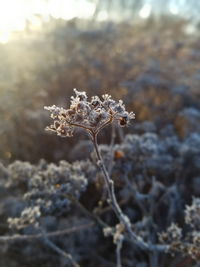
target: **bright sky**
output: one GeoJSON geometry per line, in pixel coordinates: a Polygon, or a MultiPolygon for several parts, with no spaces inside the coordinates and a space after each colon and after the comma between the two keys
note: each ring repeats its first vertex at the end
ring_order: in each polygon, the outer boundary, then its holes
{"type": "Polygon", "coordinates": [[[56,18],[71,19],[75,17],[79,17],[84,18],[91,16],[93,14],[95,7],[94,3],[83,0],[0,0],[0,42],[5,43],[9,40],[12,32],[15,31],[22,31],[25,27],[26,21],[28,18],[36,29],[39,25],[39,20],[33,15],[38,14],[42,15],[44,19],[48,20],[50,15],[56,18]]]}
{"type": "MultiPolygon", "coordinates": [[[[87,18],[91,17],[94,13],[95,9],[95,1],[83,0],[0,0],[0,43],[7,43],[11,38],[13,32],[18,31],[23,31],[25,28],[27,20],[31,23],[31,29],[37,29],[41,26],[41,21],[37,15],[41,15],[42,19],[48,21],[49,17],[51,16],[55,18],[62,18],[68,20],[76,17],[81,18],[87,18]]],[[[152,11],[152,0],[145,0],[144,4],[139,12],[139,16],[143,19],[145,19],[149,17],[152,11]]],[[[171,0],[169,8],[172,14],[178,14],[178,8],[177,3],[184,5],[185,0],[171,0]]],[[[108,15],[107,10],[101,10],[98,16],[98,20],[103,20],[107,19],[108,15]]]]}

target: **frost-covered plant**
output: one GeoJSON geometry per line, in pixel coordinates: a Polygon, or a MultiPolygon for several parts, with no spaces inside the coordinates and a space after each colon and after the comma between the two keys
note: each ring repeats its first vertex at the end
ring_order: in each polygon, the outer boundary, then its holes
{"type": "Polygon", "coordinates": [[[73,164],[63,161],[59,162],[59,164],[46,164],[45,162],[41,162],[37,167],[33,167],[33,165],[29,164],[27,169],[27,164],[22,162],[18,162],[11,164],[8,169],[11,173],[10,178],[6,184],[7,188],[12,188],[16,184],[15,177],[20,177],[24,182],[26,177],[26,179],[28,190],[24,195],[24,202],[29,203],[29,207],[23,210],[19,218],[9,218],[8,221],[10,228],[21,229],[29,225],[38,226],[40,217],[50,215],[60,215],[69,211],[71,204],[71,198],[78,200],[80,196],[81,192],[85,191],[88,182],[78,161],[73,164]],[[32,177],[29,177],[29,170],[32,170],[32,177]],[[13,179],[12,171],[14,171],[14,177],[13,179]]]}
{"type": "Polygon", "coordinates": [[[186,224],[190,225],[192,228],[200,230],[200,198],[193,198],[192,205],[187,205],[185,211],[185,220],[186,224]]]}
{"type": "Polygon", "coordinates": [[[9,176],[5,185],[8,190],[13,190],[13,185],[26,185],[27,191],[23,197],[23,205],[21,208],[21,213],[19,217],[11,216],[7,220],[9,228],[23,231],[27,229],[34,232],[40,232],[43,237],[43,241],[50,247],[69,261],[72,264],[69,266],[79,266],[73,259],[71,255],[64,252],[46,237],[45,230],[46,228],[44,222],[46,219],[48,222],[48,215],[53,218],[60,217],[65,214],[69,216],[69,212],[74,202],[78,201],[82,192],[86,190],[88,182],[83,171],[84,167],[84,164],[80,165],[78,161],[71,164],[65,161],[62,161],[57,164],[48,164],[42,159],[37,166],[36,166],[18,161],[12,164],[8,168],[8,172],[9,176]]]}
{"type": "MultiPolygon", "coordinates": [[[[122,264],[129,260],[128,266],[132,266],[144,260],[155,267],[161,264],[157,261],[164,256],[163,251],[167,251],[176,256],[175,260],[180,257],[198,260],[199,242],[199,199],[195,198],[195,205],[188,205],[184,213],[183,204],[189,204],[185,196],[198,195],[198,187],[193,185],[194,181],[198,182],[199,164],[195,163],[199,154],[198,142],[200,135],[192,135],[183,140],[179,140],[174,136],[161,137],[154,133],[146,133],[141,135],[127,135],[121,144],[117,144],[112,147],[113,155],[111,177],[115,182],[118,202],[132,222],[131,227],[142,243],[148,244],[150,250],[135,249],[136,243],[128,242],[128,235],[123,223],[117,222],[113,215],[112,208],[107,206],[105,202],[100,205],[102,192],[102,175],[93,163],[96,158],[95,151],[91,154],[91,159],[70,163],[62,161],[57,164],[48,163],[43,160],[35,165],[17,161],[7,166],[0,165],[0,172],[5,189],[8,195],[8,200],[1,203],[4,208],[4,219],[10,217],[8,226],[19,229],[22,234],[35,234],[41,229],[46,229],[48,235],[50,236],[58,231],[80,225],[80,223],[85,224],[85,219],[91,224],[95,225],[95,228],[90,228],[89,236],[86,231],[77,232],[76,237],[72,234],[66,239],[61,231],[58,237],[52,240],[61,247],[68,250],[82,266],[85,257],[98,266],[95,260],[88,251],[95,247],[103,247],[102,257],[113,262],[113,251],[107,250],[113,240],[116,247],[117,262],[122,264]],[[162,251],[158,251],[158,232],[163,232],[162,251]],[[102,239],[101,228],[104,228],[104,235],[111,235],[106,240],[102,239]],[[83,210],[79,209],[81,204],[88,212],[83,214],[83,210]],[[70,196],[77,201],[77,205],[69,199],[70,196]],[[136,260],[138,250],[142,256],[136,260]],[[98,224],[102,219],[106,225],[98,224]],[[192,183],[189,189],[188,178],[192,183]],[[21,217],[17,217],[21,210],[21,217]],[[132,252],[128,256],[128,251],[132,252]],[[185,223],[183,218],[185,214],[185,223]]],[[[110,164],[110,152],[111,148],[107,145],[99,146],[99,150],[107,168],[110,164]]],[[[35,246],[29,242],[31,254],[35,246]]],[[[2,237],[0,240],[7,240],[13,236],[2,237]]],[[[167,256],[167,265],[173,259],[167,256]]],[[[23,250],[18,249],[21,256],[23,250]]],[[[19,238],[24,238],[21,234],[19,238]]]]}
{"type": "MultiPolygon", "coordinates": [[[[72,137],[75,128],[81,128],[87,131],[93,144],[97,159],[97,162],[102,172],[108,195],[108,201],[119,220],[123,230],[132,240],[139,248],[150,251],[155,249],[155,245],[154,247],[144,242],[142,238],[137,236],[133,231],[129,218],[125,215],[120,207],[116,198],[113,180],[111,178],[102,158],[97,141],[98,133],[106,126],[117,121],[120,126],[123,127],[129,124],[130,120],[135,118],[135,114],[132,112],[127,112],[123,103],[122,100],[116,101],[112,99],[110,95],[104,94],[101,99],[97,96],[93,96],[89,101],[85,92],[80,92],[74,89],[75,95],[71,97],[71,104],[69,109],[60,108],[54,105],[50,107],[45,107],[46,110],[50,111],[53,124],[46,128],[48,129],[46,130],[55,132],[58,136],[67,137],[72,137]]],[[[120,267],[120,252],[122,241],[117,242],[117,262],[120,267]]]]}
{"type": "Polygon", "coordinates": [[[88,98],[85,92],[80,92],[74,89],[76,96],[71,96],[71,104],[69,109],[60,108],[54,105],[53,106],[45,107],[45,109],[50,111],[51,117],[54,121],[54,123],[45,129],[58,133],[56,134],[63,137],[71,137],[73,134],[75,126],[76,127],[82,128],[88,131],[88,132],[92,137],[98,134],[98,132],[106,126],[114,121],[118,121],[120,126],[127,126],[130,120],[136,118],[133,112],[128,113],[125,109],[125,107],[122,100],[116,101],[112,99],[110,95],[106,94],[102,95],[102,100],[97,96],[93,96],[89,102],[88,98]]]}
{"type": "MultiPolygon", "coordinates": [[[[115,192],[114,182],[111,178],[101,155],[97,140],[98,135],[101,130],[108,125],[117,121],[120,127],[128,125],[131,119],[136,118],[133,112],[127,112],[123,103],[120,99],[118,102],[112,99],[110,95],[102,95],[102,99],[94,95],[89,101],[85,92],[80,92],[74,89],[76,97],[71,97],[71,104],[69,109],[60,108],[54,105],[50,107],[45,107],[46,110],[50,111],[53,124],[46,128],[48,129],[46,130],[55,132],[58,136],[65,137],[70,137],[73,135],[75,127],[83,129],[88,133],[94,147],[98,164],[103,174],[105,184],[108,196],[107,202],[110,204],[119,221],[120,228],[116,226],[116,230],[112,233],[114,242],[118,248],[116,249],[117,255],[117,265],[121,267],[121,260],[120,255],[123,239],[125,237],[132,240],[133,244],[137,246],[138,248],[148,252],[154,258],[155,251],[159,252],[166,250],[165,246],[159,245],[149,240],[147,242],[141,235],[137,235],[133,230],[129,217],[125,215],[118,203],[115,192]]],[[[151,155],[153,153],[158,154],[161,152],[156,144],[157,140],[156,136],[152,134],[146,137],[140,145],[143,154],[151,155]]],[[[133,190],[135,197],[138,198],[137,192],[133,190]]],[[[153,195],[154,186],[152,192],[153,195]]]]}
{"type": "MultiPolygon", "coordinates": [[[[116,122],[121,126],[127,125],[134,115],[126,111],[122,101],[116,102],[109,96],[87,98],[86,92],[79,92],[75,90],[76,96],[72,98],[69,109],[60,108],[55,106],[45,108],[51,112],[53,123],[47,129],[62,137],[67,137],[73,135],[75,129],[80,128],[88,133],[91,141],[91,146],[94,150],[87,161],[69,163],[61,160],[58,164],[48,163],[42,160],[36,166],[25,162],[14,162],[6,167],[0,165],[0,172],[5,182],[6,190],[15,194],[17,198],[9,200],[8,204],[14,206],[12,202],[20,200],[21,206],[14,213],[9,211],[9,205],[5,218],[10,217],[8,220],[10,228],[17,228],[22,233],[37,234],[41,230],[46,230],[49,237],[59,234],[54,242],[64,249],[68,247],[69,252],[84,266],[84,256],[95,262],[89,252],[93,247],[104,247],[103,258],[113,261],[113,253],[108,252],[107,248],[112,241],[116,246],[117,267],[128,261],[126,266],[133,266],[145,259],[153,267],[159,266],[159,258],[164,256],[162,252],[170,252],[174,255],[178,252],[180,256],[187,256],[191,259],[198,260],[199,242],[199,202],[196,198],[195,205],[187,206],[185,214],[185,223],[179,219],[184,216],[183,205],[188,203],[184,196],[191,196],[191,190],[195,191],[195,197],[198,193],[198,188],[194,183],[198,184],[199,178],[199,145],[200,135],[196,133],[190,134],[183,140],[178,139],[174,132],[166,130],[159,137],[159,133],[146,131],[142,135],[134,134],[126,135],[122,143],[110,146],[106,145],[98,146],[97,141],[98,134],[105,126],[116,122]],[[78,227],[86,218],[90,225],[96,226],[90,229],[91,233],[88,237],[84,229],[84,235],[77,231],[76,237],[62,238],[63,229],[78,227]],[[112,236],[102,242],[102,228],[105,236],[112,236]],[[162,232],[160,236],[160,245],[158,241],[158,232],[162,232]],[[102,173],[96,167],[96,159],[102,173]],[[189,189],[187,182],[189,178],[191,181],[189,189]],[[141,256],[136,260],[139,251],[141,256]],[[116,214],[118,221],[112,216],[116,214]],[[15,217],[21,212],[21,217],[15,217]],[[130,249],[124,249],[128,245],[130,249]],[[109,206],[105,205],[107,200],[109,206]]],[[[18,238],[30,238],[22,235],[18,238]]],[[[58,252],[60,250],[54,246],[54,250],[58,252]]],[[[8,236],[1,239],[8,240],[8,236]]]]}
{"type": "Polygon", "coordinates": [[[180,252],[184,255],[190,255],[194,260],[199,261],[200,259],[200,235],[199,231],[200,215],[200,198],[193,198],[192,204],[191,205],[187,205],[185,209],[185,223],[187,226],[187,230],[185,234],[183,234],[183,229],[178,226],[177,224],[173,223],[168,227],[166,232],[162,232],[159,236],[159,239],[161,243],[169,244],[168,251],[173,255],[178,252],[180,252]]]}
{"type": "Polygon", "coordinates": [[[29,207],[24,209],[21,214],[20,218],[8,218],[8,222],[10,227],[12,228],[21,229],[27,226],[28,225],[33,225],[36,227],[38,227],[39,223],[38,222],[39,217],[40,219],[41,213],[40,208],[39,206],[35,206],[33,207],[29,207]]]}
{"type": "Polygon", "coordinates": [[[135,114],[132,112],[127,112],[124,105],[122,100],[116,101],[112,99],[110,95],[107,94],[103,95],[101,100],[98,96],[93,96],[89,102],[86,92],[80,92],[74,89],[75,95],[71,97],[71,104],[69,109],[60,108],[54,105],[50,107],[45,107],[45,109],[49,110],[51,114],[51,117],[55,122],[47,128],[48,131],[52,131],[57,133],[57,135],[64,137],[72,137],[75,127],[82,128],[86,130],[90,137],[94,146],[99,166],[102,171],[108,194],[109,198],[108,201],[111,205],[115,213],[119,220],[124,226],[126,230],[129,234],[140,246],[144,246],[143,242],[138,242],[137,236],[133,232],[131,228],[131,224],[129,219],[122,211],[117,201],[114,190],[114,182],[110,177],[104,163],[98,147],[97,138],[99,132],[105,127],[113,122],[118,121],[119,125],[123,127],[129,124],[130,120],[135,118],[135,114]]]}

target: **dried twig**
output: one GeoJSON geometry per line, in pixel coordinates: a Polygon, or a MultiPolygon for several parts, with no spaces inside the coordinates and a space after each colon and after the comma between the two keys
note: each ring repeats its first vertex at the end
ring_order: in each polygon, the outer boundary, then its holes
{"type": "MultiPolygon", "coordinates": [[[[93,222],[89,223],[88,223],[77,226],[72,227],[64,230],[60,230],[47,233],[46,234],[47,237],[52,237],[69,234],[83,230],[90,228],[95,226],[95,223],[93,222]]],[[[28,241],[41,238],[42,236],[43,238],[43,234],[39,233],[38,234],[26,235],[21,235],[17,234],[10,236],[0,236],[0,242],[18,241],[22,240],[26,240],[28,241]]]]}
{"type": "Polygon", "coordinates": [[[57,253],[65,258],[71,263],[73,267],[79,267],[81,266],[77,263],[76,263],[71,254],[67,253],[63,250],[60,248],[47,237],[46,234],[43,233],[43,239],[46,245],[47,245],[52,249],[57,252],[57,253]]]}

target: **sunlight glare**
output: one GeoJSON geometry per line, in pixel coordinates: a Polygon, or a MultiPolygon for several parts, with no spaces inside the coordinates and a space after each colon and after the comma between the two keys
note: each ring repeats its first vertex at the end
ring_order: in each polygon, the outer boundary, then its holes
{"type": "Polygon", "coordinates": [[[26,12],[25,8],[21,5],[19,0],[10,0],[4,1],[0,0],[0,7],[1,5],[0,14],[0,42],[4,43],[8,41],[10,37],[12,31],[19,31],[23,30],[25,26],[26,12]]]}
{"type": "Polygon", "coordinates": [[[179,12],[179,10],[177,6],[172,3],[169,8],[169,10],[173,15],[177,15],[179,12]]]}
{"type": "Polygon", "coordinates": [[[148,18],[150,16],[151,12],[151,5],[147,3],[145,4],[144,5],[139,12],[139,16],[144,19],[148,18]]]}
{"type": "Polygon", "coordinates": [[[95,4],[91,2],[88,2],[84,0],[74,1],[69,2],[65,0],[59,0],[61,1],[55,0],[51,0],[49,3],[49,14],[54,17],[57,18],[67,19],[71,19],[76,17],[81,18],[87,18],[93,15],[93,14],[95,10],[95,4]]]}
{"type": "Polygon", "coordinates": [[[36,16],[41,16],[42,20],[46,21],[52,17],[57,18],[61,18],[67,20],[74,18],[87,18],[93,15],[95,8],[95,3],[89,2],[85,0],[67,1],[69,0],[28,0],[0,0],[0,43],[6,43],[11,37],[13,32],[25,30],[26,24],[27,22],[31,24],[31,29],[38,29],[40,26],[40,21],[36,16]]]}
{"type": "Polygon", "coordinates": [[[8,32],[0,32],[0,43],[4,44],[8,42],[10,38],[10,33],[8,32]]]}

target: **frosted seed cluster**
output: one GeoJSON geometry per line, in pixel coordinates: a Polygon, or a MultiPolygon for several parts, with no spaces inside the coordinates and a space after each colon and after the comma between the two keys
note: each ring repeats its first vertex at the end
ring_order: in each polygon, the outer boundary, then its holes
{"type": "Polygon", "coordinates": [[[128,125],[130,120],[135,118],[135,114],[132,112],[127,112],[124,105],[122,100],[116,101],[112,99],[110,95],[106,94],[102,95],[102,100],[97,96],[92,96],[89,102],[88,98],[85,92],[80,92],[74,88],[75,96],[71,96],[71,104],[69,109],[60,108],[54,105],[53,106],[43,107],[51,113],[51,117],[54,121],[53,124],[46,128],[46,130],[56,132],[58,136],[65,137],[72,137],[75,127],[83,128],[97,133],[101,128],[114,121],[118,121],[119,125],[123,127],[124,126],[128,125]]]}

